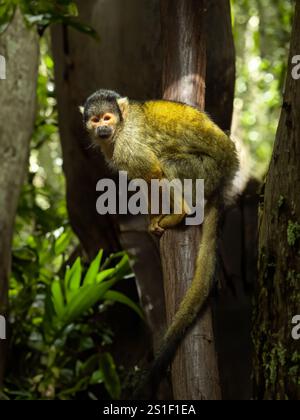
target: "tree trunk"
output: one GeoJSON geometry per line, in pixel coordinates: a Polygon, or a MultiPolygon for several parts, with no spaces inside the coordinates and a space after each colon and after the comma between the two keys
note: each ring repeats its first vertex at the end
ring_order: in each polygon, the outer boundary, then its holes
{"type": "MultiPolygon", "coordinates": [[[[73,30],[56,26],[52,31],[52,42],[55,61],[55,73],[59,114],[59,121],[67,186],[67,198],[71,224],[91,258],[101,246],[108,251],[119,249],[120,245],[135,256],[134,270],[136,275],[139,294],[147,315],[148,322],[153,333],[154,347],[157,347],[165,322],[165,315],[162,276],[158,247],[147,231],[147,224],[144,217],[132,216],[113,217],[109,216],[99,216],[95,211],[97,181],[103,178],[113,178],[99,150],[90,149],[90,141],[84,129],[78,108],[93,91],[102,88],[112,89],[133,99],[146,99],[160,96],[161,86],[161,62],[159,0],[148,1],[144,0],[78,0],[81,21],[90,24],[98,31],[100,42],[73,30]]],[[[145,336],[145,328],[136,325],[134,313],[129,321],[124,314],[115,318],[118,325],[116,351],[127,367],[138,362],[151,347],[145,336]],[[143,348],[137,355],[137,348],[143,348]],[[129,348],[126,353],[123,348],[129,348]]]]}
{"type": "MultiPolygon", "coordinates": [[[[161,0],[164,50],[163,90],[165,99],[180,101],[198,106],[204,110],[205,96],[206,57],[205,16],[204,0],[161,0]]],[[[174,398],[181,400],[216,400],[221,398],[213,329],[211,306],[207,305],[199,320],[180,346],[172,366],[172,378],[174,398]]],[[[170,230],[165,233],[161,241],[161,250],[164,278],[167,317],[168,323],[170,323],[192,280],[195,266],[195,260],[201,238],[200,230],[195,227],[170,230]]]]}
{"type": "MultiPolygon", "coordinates": [[[[17,10],[13,21],[6,31],[0,38],[0,53],[6,58],[6,80],[0,80],[1,97],[0,112],[1,119],[0,136],[0,154],[1,158],[0,173],[0,315],[7,315],[8,307],[8,284],[11,262],[11,247],[14,223],[19,196],[27,165],[29,149],[29,141],[33,131],[36,108],[36,91],[39,49],[38,38],[35,32],[27,29],[20,12],[17,10]]],[[[2,385],[4,369],[5,353],[5,342],[0,339],[0,386],[2,385]]]]}
{"type": "Polygon", "coordinates": [[[207,61],[206,84],[205,109],[217,125],[225,131],[230,131],[232,122],[235,87],[236,63],[235,47],[232,30],[230,0],[210,0],[206,3],[207,9],[206,25],[207,41],[207,61]]]}
{"type": "Polygon", "coordinates": [[[300,265],[300,197],[299,193],[300,185],[300,81],[292,78],[292,57],[298,55],[300,50],[300,1],[296,5],[296,12],[291,44],[291,51],[283,107],[271,162],[265,186],[264,201],[261,206],[259,242],[259,275],[254,330],[253,332],[255,349],[254,372],[256,397],[260,399],[275,400],[300,400],[299,378],[300,374],[299,363],[300,358],[299,349],[299,342],[293,341],[291,334],[292,326],[292,318],[300,313],[300,285],[299,281],[300,265]]]}
{"type": "MultiPolygon", "coordinates": [[[[257,236],[258,182],[251,179],[247,187],[233,205],[225,210],[223,217],[219,241],[219,262],[217,272],[217,279],[220,286],[214,304],[214,328],[218,357],[222,396],[224,400],[250,400],[253,395],[252,390],[251,369],[252,357],[251,332],[253,285],[257,277],[256,267],[257,263],[257,236]]],[[[207,41],[207,64],[205,109],[214,121],[226,132],[230,132],[232,119],[235,87],[236,61],[235,48],[232,30],[230,0],[211,0],[207,3],[207,17],[206,21],[207,41]]]]}

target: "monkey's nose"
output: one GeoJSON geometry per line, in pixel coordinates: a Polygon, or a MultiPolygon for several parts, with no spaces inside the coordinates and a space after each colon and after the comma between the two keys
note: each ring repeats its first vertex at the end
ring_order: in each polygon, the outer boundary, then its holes
{"type": "Polygon", "coordinates": [[[112,137],[111,136],[113,132],[112,128],[108,126],[101,126],[97,128],[97,136],[102,139],[106,139],[110,137],[112,137]]]}

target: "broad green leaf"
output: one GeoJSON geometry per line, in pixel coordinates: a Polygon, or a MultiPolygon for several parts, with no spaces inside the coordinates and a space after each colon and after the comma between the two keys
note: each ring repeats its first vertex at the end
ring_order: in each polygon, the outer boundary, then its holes
{"type": "Polygon", "coordinates": [[[63,314],[62,319],[63,324],[66,325],[70,323],[75,321],[78,317],[82,316],[85,312],[94,306],[98,301],[102,299],[106,292],[116,283],[116,278],[111,280],[100,284],[83,286],[78,290],[74,294],[71,299],[68,303],[63,314]]]}
{"type": "Polygon", "coordinates": [[[82,271],[82,267],[80,258],[78,257],[71,270],[71,274],[69,280],[68,289],[73,290],[78,290],[80,286],[82,271]]]}
{"type": "Polygon", "coordinates": [[[64,300],[62,292],[61,285],[59,280],[54,280],[51,286],[52,301],[53,303],[54,309],[58,317],[62,316],[64,312],[64,300]]]}
{"type": "Polygon", "coordinates": [[[138,315],[140,317],[144,320],[144,315],[142,311],[138,305],[136,304],[124,294],[116,291],[115,291],[110,290],[105,293],[104,298],[105,300],[109,300],[114,302],[118,302],[123,304],[129,307],[135,311],[138,315]]]}
{"type": "Polygon", "coordinates": [[[103,250],[101,250],[98,254],[94,261],[91,264],[84,279],[83,284],[84,285],[86,285],[96,283],[97,274],[98,274],[101,262],[103,255],[103,250]]]}
{"type": "Polygon", "coordinates": [[[67,270],[65,278],[65,289],[67,301],[68,303],[76,293],[80,287],[82,271],[82,267],[80,258],[78,257],[73,265],[71,269],[67,270]]]}
{"type": "Polygon", "coordinates": [[[121,394],[121,386],[119,377],[116,368],[114,361],[112,357],[109,353],[105,353],[100,356],[100,361],[99,366],[102,373],[105,386],[111,398],[115,399],[119,399],[121,394]]]}
{"type": "Polygon", "coordinates": [[[115,270],[113,267],[112,269],[108,269],[101,272],[97,275],[96,280],[97,285],[105,280],[109,280],[115,274],[115,270]]]}
{"type": "Polygon", "coordinates": [[[67,266],[64,279],[64,286],[66,290],[68,287],[71,274],[72,274],[71,267],[67,266]]]}

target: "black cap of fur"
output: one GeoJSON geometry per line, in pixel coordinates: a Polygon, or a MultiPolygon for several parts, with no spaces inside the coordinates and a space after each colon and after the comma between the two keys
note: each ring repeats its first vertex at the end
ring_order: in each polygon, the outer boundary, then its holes
{"type": "Polygon", "coordinates": [[[84,106],[84,110],[83,114],[84,122],[87,122],[92,116],[102,114],[100,113],[110,112],[119,114],[121,119],[121,113],[116,100],[121,98],[121,95],[113,91],[109,90],[101,89],[92,94],[86,101],[84,106]]]}

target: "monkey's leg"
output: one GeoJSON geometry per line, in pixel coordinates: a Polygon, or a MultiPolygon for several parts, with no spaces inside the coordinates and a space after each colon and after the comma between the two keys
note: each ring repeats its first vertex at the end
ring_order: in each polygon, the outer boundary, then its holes
{"type": "Polygon", "coordinates": [[[150,215],[150,221],[149,228],[149,232],[158,236],[160,236],[164,233],[165,229],[160,226],[160,219],[161,221],[164,217],[163,215],[159,215],[153,216],[150,215]]]}
{"type": "Polygon", "coordinates": [[[159,225],[159,221],[164,217],[160,214],[152,214],[152,204],[151,183],[149,183],[148,186],[148,205],[149,217],[150,221],[148,229],[150,233],[160,236],[164,233],[164,229],[162,229],[159,225]]]}
{"type": "Polygon", "coordinates": [[[181,214],[161,215],[153,217],[150,220],[149,231],[154,234],[158,236],[162,236],[166,229],[175,227],[176,226],[180,224],[187,214],[183,213],[181,214]]]}
{"type": "Polygon", "coordinates": [[[176,214],[166,215],[161,218],[158,223],[159,228],[163,231],[169,228],[172,228],[178,225],[182,222],[186,215],[186,213],[181,213],[183,214],[176,214]]]}
{"type": "Polygon", "coordinates": [[[156,229],[157,233],[162,232],[167,229],[172,228],[180,224],[188,213],[189,213],[189,208],[187,204],[181,195],[174,193],[176,194],[172,194],[171,198],[172,202],[171,201],[171,206],[173,213],[169,215],[163,215],[158,219],[156,221],[157,224],[156,229]],[[181,209],[181,212],[177,214],[175,211],[177,209],[181,209]]]}

